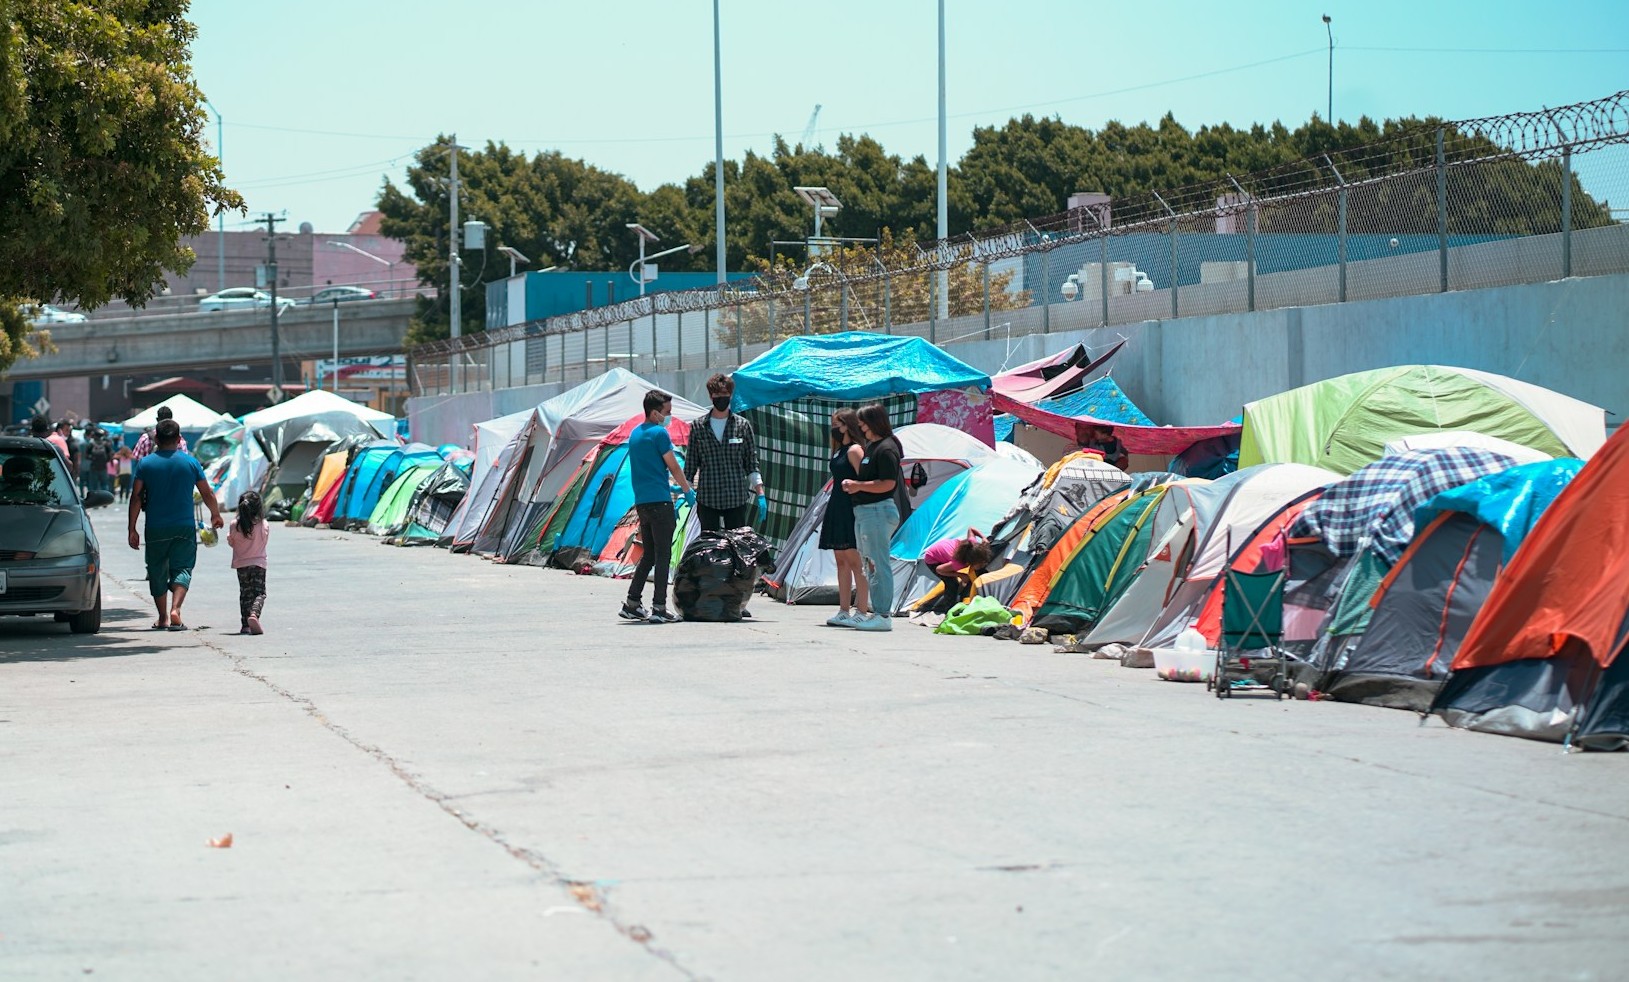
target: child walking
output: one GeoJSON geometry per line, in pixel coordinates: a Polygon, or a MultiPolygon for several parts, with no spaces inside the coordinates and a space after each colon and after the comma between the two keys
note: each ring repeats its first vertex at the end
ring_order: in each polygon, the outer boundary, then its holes
{"type": "Polygon", "coordinates": [[[258,493],[250,491],[241,496],[236,516],[228,529],[228,542],[232,549],[232,566],[237,572],[240,589],[241,635],[261,635],[263,630],[259,619],[266,596],[268,526],[263,516],[262,500],[258,493]]]}

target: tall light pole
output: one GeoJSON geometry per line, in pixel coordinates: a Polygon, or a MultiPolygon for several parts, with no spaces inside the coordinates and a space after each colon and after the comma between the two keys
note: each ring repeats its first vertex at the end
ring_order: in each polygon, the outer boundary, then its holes
{"type": "Polygon", "coordinates": [[[1326,112],[1326,120],[1332,127],[1334,123],[1332,109],[1332,83],[1333,61],[1333,46],[1331,20],[1330,14],[1323,14],[1322,20],[1326,27],[1326,33],[1328,40],[1328,102],[1326,112]]]}
{"type": "Polygon", "coordinates": [[[721,290],[726,282],[726,250],[722,115],[722,90],[719,0],[713,0],[715,99],[715,210],[717,283],[721,290]]]}
{"type": "MultiPolygon", "coordinates": [[[[224,243],[224,210],[218,212],[217,251],[217,292],[226,289],[224,243]]],[[[215,114],[217,121],[217,137],[216,148],[218,161],[223,160],[223,118],[220,112],[208,99],[203,99],[204,104],[215,114]]]]}
{"type": "MultiPolygon", "coordinates": [[[[938,158],[937,181],[937,236],[941,241],[948,237],[947,168],[947,150],[945,9],[944,0],[938,1],[938,158]]],[[[937,274],[937,302],[939,319],[948,318],[949,304],[949,270],[940,270],[937,274]]]]}

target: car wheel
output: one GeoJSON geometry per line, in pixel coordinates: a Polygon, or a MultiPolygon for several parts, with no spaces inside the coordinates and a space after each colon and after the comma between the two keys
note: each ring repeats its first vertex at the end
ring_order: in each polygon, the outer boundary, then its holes
{"type": "Polygon", "coordinates": [[[68,620],[71,633],[76,634],[94,634],[99,632],[102,618],[102,598],[99,588],[93,608],[72,615],[68,620]]]}

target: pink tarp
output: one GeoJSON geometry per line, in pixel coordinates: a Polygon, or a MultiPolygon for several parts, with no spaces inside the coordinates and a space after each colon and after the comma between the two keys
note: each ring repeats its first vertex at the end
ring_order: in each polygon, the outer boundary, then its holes
{"type": "Polygon", "coordinates": [[[991,447],[995,446],[992,406],[988,394],[976,388],[938,390],[918,394],[918,423],[935,423],[949,426],[972,436],[991,447]]]}
{"type": "Polygon", "coordinates": [[[1086,376],[1102,366],[1119,351],[1126,341],[1122,340],[1117,342],[1098,358],[1089,360],[1086,346],[1078,344],[1073,348],[992,376],[992,390],[1017,400],[1031,403],[1078,389],[1086,376]]]}
{"type": "Polygon", "coordinates": [[[991,400],[995,411],[1008,413],[1033,426],[1081,443],[1087,440],[1089,428],[1100,425],[1110,427],[1129,453],[1151,455],[1177,455],[1203,440],[1238,434],[1243,429],[1240,424],[1229,423],[1212,426],[1180,427],[1158,426],[1138,426],[1087,417],[1069,417],[1045,411],[995,391],[991,400]]]}

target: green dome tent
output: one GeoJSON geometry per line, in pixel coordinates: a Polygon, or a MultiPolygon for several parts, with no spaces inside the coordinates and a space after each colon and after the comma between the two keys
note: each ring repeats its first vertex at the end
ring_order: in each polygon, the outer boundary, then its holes
{"type": "Polygon", "coordinates": [[[1348,475],[1383,456],[1386,442],[1413,434],[1440,431],[1468,431],[1496,437],[1558,457],[1588,458],[1605,440],[1604,410],[1539,386],[1487,372],[1444,366],[1410,365],[1349,374],[1285,392],[1244,406],[1239,468],[1261,463],[1297,462],[1348,475]]]}

